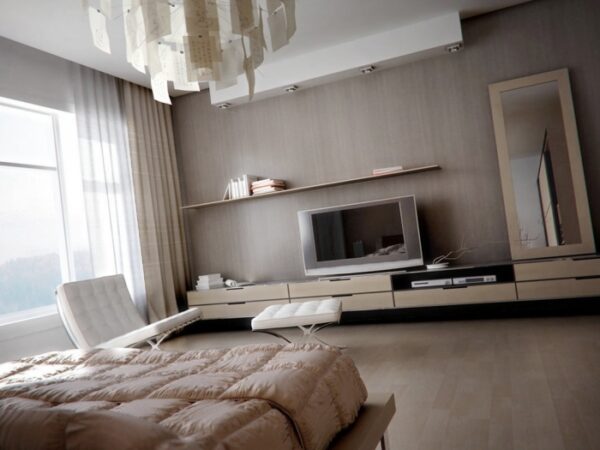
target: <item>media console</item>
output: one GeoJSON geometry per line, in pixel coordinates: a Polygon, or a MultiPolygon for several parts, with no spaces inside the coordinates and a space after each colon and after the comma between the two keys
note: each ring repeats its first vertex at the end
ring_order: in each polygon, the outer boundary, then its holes
{"type": "Polygon", "coordinates": [[[600,256],[593,255],[583,258],[567,258],[453,267],[435,270],[424,270],[345,276],[294,282],[281,282],[242,287],[188,292],[188,304],[202,309],[205,319],[217,319],[253,317],[269,305],[312,300],[329,296],[341,298],[343,311],[365,311],[467,304],[496,303],[526,300],[541,300],[600,297],[600,256]]]}
{"type": "Polygon", "coordinates": [[[515,282],[514,273],[512,263],[506,264],[496,264],[469,266],[448,267],[443,269],[410,271],[390,274],[394,291],[410,289],[420,289],[429,287],[460,288],[467,285],[496,283],[515,282]]]}
{"type": "Polygon", "coordinates": [[[445,269],[417,271],[391,274],[392,285],[394,293],[395,308],[399,308],[461,304],[499,302],[512,301],[517,299],[514,281],[513,264],[495,264],[493,265],[483,265],[459,267],[450,267],[445,269]]]}

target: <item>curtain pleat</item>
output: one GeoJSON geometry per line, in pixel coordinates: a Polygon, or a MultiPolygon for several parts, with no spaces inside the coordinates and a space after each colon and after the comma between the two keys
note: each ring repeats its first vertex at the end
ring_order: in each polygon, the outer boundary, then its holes
{"type": "Polygon", "coordinates": [[[138,309],[142,315],[146,317],[146,308],[140,247],[134,197],[127,131],[119,84],[115,78],[88,68],[73,65],[74,105],[78,139],[78,152],[62,155],[65,171],[63,179],[70,186],[64,190],[69,231],[67,238],[73,264],[73,278],[79,279],[123,273],[138,309]]]}
{"type": "Polygon", "coordinates": [[[175,152],[175,148],[170,107],[154,101],[151,93],[148,89],[126,82],[121,82],[127,124],[136,208],[148,311],[150,321],[158,320],[178,312],[178,305],[186,305],[187,260],[182,221],[180,192],[175,152]]]}

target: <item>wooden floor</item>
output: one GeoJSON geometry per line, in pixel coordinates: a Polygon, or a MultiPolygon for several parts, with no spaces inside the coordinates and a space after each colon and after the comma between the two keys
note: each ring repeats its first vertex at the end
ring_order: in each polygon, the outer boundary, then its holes
{"type": "MultiPolygon", "coordinates": [[[[323,330],[319,335],[333,344],[345,345],[347,354],[354,359],[369,391],[389,391],[395,393],[397,411],[389,430],[391,449],[403,449],[600,449],[600,316],[409,323],[341,326],[323,330]]],[[[191,349],[229,346],[262,342],[276,342],[276,338],[247,331],[208,333],[178,337],[164,344],[163,349],[191,349]]]]}

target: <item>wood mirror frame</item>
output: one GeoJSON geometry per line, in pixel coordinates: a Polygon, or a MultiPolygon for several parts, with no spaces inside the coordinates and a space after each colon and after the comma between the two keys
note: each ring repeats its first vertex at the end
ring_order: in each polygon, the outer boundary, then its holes
{"type": "MultiPolygon", "coordinates": [[[[568,69],[561,69],[553,71],[496,83],[489,85],[489,91],[499,164],[500,174],[511,253],[513,259],[518,260],[588,254],[595,253],[595,245],[583,170],[578,136],[570,85],[568,69]],[[511,91],[553,82],[557,83],[567,151],[577,221],[579,229],[578,242],[555,245],[548,245],[546,229],[546,245],[534,247],[523,245],[522,227],[520,225],[510,155],[505,116],[502,100],[502,94],[511,91]]],[[[544,215],[540,207],[543,220],[544,215]]]]}

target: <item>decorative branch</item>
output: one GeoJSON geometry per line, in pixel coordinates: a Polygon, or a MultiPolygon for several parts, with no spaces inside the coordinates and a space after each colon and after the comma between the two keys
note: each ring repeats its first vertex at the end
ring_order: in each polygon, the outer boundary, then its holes
{"type": "Polygon", "coordinates": [[[458,249],[452,250],[445,254],[438,256],[432,260],[432,264],[439,264],[451,261],[454,261],[459,259],[466,254],[477,250],[486,245],[499,244],[504,244],[508,242],[504,241],[491,241],[485,242],[481,245],[468,247],[465,242],[465,236],[463,235],[460,245],[458,249]]]}

